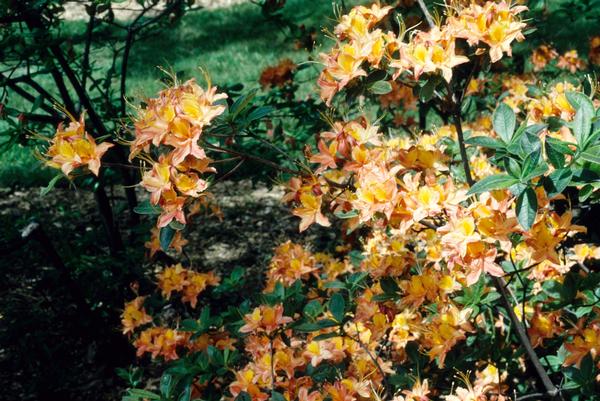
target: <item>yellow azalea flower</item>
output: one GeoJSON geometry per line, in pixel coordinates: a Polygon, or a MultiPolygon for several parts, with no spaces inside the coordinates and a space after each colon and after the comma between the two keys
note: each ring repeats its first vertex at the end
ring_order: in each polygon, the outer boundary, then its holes
{"type": "Polygon", "coordinates": [[[330,226],[329,220],[322,214],[321,210],[322,196],[317,196],[310,192],[303,192],[300,196],[300,207],[295,208],[292,212],[295,216],[301,217],[300,228],[301,232],[307,229],[311,224],[316,223],[322,226],[330,226]]]}
{"type": "Polygon", "coordinates": [[[558,57],[558,53],[555,49],[548,45],[543,44],[534,50],[531,57],[531,61],[533,65],[533,70],[538,71],[543,70],[549,62],[557,58],[558,57]]]}
{"type": "Polygon", "coordinates": [[[587,63],[583,59],[579,58],[577,50],[570,50],[560,56],[557,63],[557,67],[569,70],[572,74],[579,70],[583,70],[587,67],[587,63]]]}
{"type": "Polygon", "coordinates": [[[291,285],[298,280],[306,280],[312,276],[318,276],[318,271],[317,262],[319,258],[308,251],[298,244],[295,244],[290,241],[286,241],[275,249],[274,255],[271,260],[267,276],[267,283],[265,287],[265,292],[269,292],[273,290],[276,284],[280,282],[286,285],[291,285]]]}
{"type": "Polygon", "coordinates": [[[489,48],[489,55],[492,63],[499,61],[504,53],[512,56],[511,45],[514,40],[520,41],[524,39],[522,31],[527,25],[518,19],[518,15],[528,8],[524,6],[513,6],[508,2],[504,0],[499,2],[488,1],[483,5],[473,4],[461,9],[447,20],[448,30],[453,36],[466,39],[472,47],[484,42],[489,48]]]}
{"type": "Polygon", "coordinates": [[[107,150],[114,145],[106,142],[97,145],[94,138],[85,131],[85,116],[82,114],[79,121],[73,119],[65,129],[64,123],[60,123],[56,130],[55,135],[50,141],[50,145],[45,155],[47,158],[46,165],[55,168],[59,168],[67,177],[76,168],[84,166],[88,168],[94,175],[98,176],[101,164],[100,160],[107,150]]]}
{"type": "Polygon", "coordinates": [[[171,162],[166,158],[162,156],[161,157],[158,162],[154,163],[151,170],[145,172],[142,178],[141,186],[143,187],[151,193],[151,203],[155,205],[158,204],[162,195],[163,191],[167,191],[172,188],[171,181],[171,162]]]}
{"type": "Polygon", "coordinates": [[[174,178],[174,182],[176,187],[179,192],[185,195],[192,197],[199,197],[201,193],[206,190],[208,186],[207,182],[201,179],[194,173],[190,173],[188,174],[176,174],[174,178]]]}
{"type": "Polygon", "coordinates": [[[143,306],[145,297],[138,297],[133,300],[125,304],[124,310],[121,316],[123,320],[121,320],[123,327],[123,335],[134,331],[138,327],[148,323],[152,322],[152,317],[147,314],[143,306]]]}
{"type": "Polygon", "coordinates": [[[416,80],[424,73],[431,73],[440,72],[446,81],[450,82],[453,74],[451,68],[469,61],[467,57],[456,55],[455,50],[455,40],[447,31],[443,30],[436,26],[432,28],[429,32],[419,31],[412,36],[408,44],[400,48],[400,61],[392,61],[391,66],[402,69],[411,69],[416,80]]]}
{"type": "Polygon", "coordinates": [[[564,344],[568,354],[564,362],[564,366],[569,366],[574,365],[579,367],[583,359],[586,355],[590,354],[593,360],[597,357],[600,350],[600,324],[597,320],[587,323],[585,322],[585,318],[581,318],[578,323],[576,328],[569,330],[569,334],[573,335],[573,340],[564,344]]]}
{"type": "Polygon", "coordinates": [[[182,290],[187,284],[187,270],[183,268],[182,264],[178,264],[171,266],[164,269],[157,275],[158,281],[158,286],[161,290],[162,294],[166,299],[170,298],[172,292],[177,292],[182,290]]]}
{"type": "Polygon", "coordinates": [[[277,305],[273,307],[265,305],[261,305],[253,310],[251,313],[244,316],[245,325],[241,327],[239,331],[242,333],[259,332],[264,332],[268,334],[294,320],[291,317],[283,316],[283,305],[277,305]]]}
{"type": "Polygon", "coordinates": [[[162,327],[153,327],[143,331],[133,344],[137,349],[137,355],[141,356],[145,353],[150,353],[153,359],[161,355],[166,361],[178,359],[177,348],[187,343],[190,334],[181,333],[175,330],[162,327]]]}

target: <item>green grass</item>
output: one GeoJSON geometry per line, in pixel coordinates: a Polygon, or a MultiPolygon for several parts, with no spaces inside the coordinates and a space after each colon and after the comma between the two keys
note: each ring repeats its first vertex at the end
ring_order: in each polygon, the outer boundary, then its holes
{"type": "MultiPolygon", "coordinates": [[[[208,73],[213,83],[220,86],[241,83],[247,88],[258,86],[258,80],[263,69],[287,57],[296,62],[307,61],[307,51],[296,50],[288,32],[264,18],[258,6],[248,3],[223,9],[195,11],[184,16],[181,20],[157,34],[137,41],[132,49],[128,73],[128,96],[133,99],[151,96],[162,87],[160,79],[165,77],[160,67],[177,72],[180,77],[204,79],[200,67],[208,73]]],[[[47,169],[32,156],[31,150],[21,147],[14,147],[0,155],[0,187],[17,185],[34,186],[44,186],[55,172],[47,169]]],[[[320,34],[317,43],[326,46],[332,44],[320,32],[320,27],[333,25],[333,7],[329,0],[288,0],[284,10],[287,17],[295,23],[317,28],[320,34]]],[[[92,52],[92,66],[101,77],[110,66],[110,59],[107,50],[97,49],[92,52]]],[[[71,21],[63,23],[62,35],[66,38],[84,34],[86,26],[84,21],[71,21]]],[[[297,78],[307,82],[301,93],[311,92],[317,72],[316,67],[304,69],[297,78]]],[[[32,106],[17,96],[11,96],[7,102],[13,108],[27,110],[32,106]]],[[[55,88],[49,77],[38,82],[51,91],[55,88]]],[[[118,90],[118,80],[114,80],[113,89],[118,90]]],[[[317,47],[313,53],[313,57],[321,50],[317,47]]],[[[7,128],[0,124],[0,131],[7,128]]]]}
{"type": "Polygon", "coordinates": [[[22,187],[43,186],[47,185],[49,181],[57,172],[45,167],[41,161],[34,157],[31,147],[24,147],[20,145],[15,145],[0,155],[0,187],[13,187],[18,186],[22,187]]]}
{"type": "MultiPolygon", "coordinates": [[[[168,66],[185,77],[202,77],[199,67],[205,69],[215,84],[229,84],[242,83],[248,86],[257,86],[260,73],[265,67],[275,64],[283,58],[289,58],[297,62],[306,61],[307,52],[295,50],[293,40],[289,39],[275,24],[265,20],[257,6],[250,4],[243,4],[229,8],[211,11],[202,11],[187,15],[173,31],[136,43],[130,65],[137,76],[131,76],[130,82],[133,93],[150,94],[160,87],[157,80],[163,75],[156,66],[168,66]]],[[[318,0],[291,0],[285,7],[286,15],[291,17],[295,23],[318,28],[329,21],[331,26],[332,7],[330,1],[318,0]]]]}

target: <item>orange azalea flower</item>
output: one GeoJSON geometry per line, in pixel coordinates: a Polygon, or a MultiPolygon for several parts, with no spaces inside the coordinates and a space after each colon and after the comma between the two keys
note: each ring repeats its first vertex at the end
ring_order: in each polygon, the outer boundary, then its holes
{"type": "Polygon", "coordinates": [[[175,147],[177,151],[174,160],[175,164],[179,164],[187,154],[192,154],[201,159],[203,158],[203,151],[193,144],[192,140],[199,137],[203,128],[211,123],[214,119],[225,111],[225,106],[216,103],[228,96],[224,94],[216,94],[217,87],[210,87],[205,90],[196,84],[195,80],[190,80],[184,83],[161,91],[157,98],[146,100],[146,107],[138,109],[138,114],[135,120],[135,133],[136,137],[132,144],[131,152],[133,156],[145,149],[151,144],[157,146],[164,144],[169,144],[175,147]]]}
{"type": "Polygon", "coordinates": [[[158,162],[153,164],[152,169],[145,172],[142,178],[141,186],[151,193],[151,203],[155,205],[159,203],[163,191],[167,191],[172,188],[171,181],[171,164],[167,157],[161,156],[158,162]]]}
{"type": "Polygon", "coordinates": [[[376,212],[381,212],[389,219],[394,209],[396,199],[398,192],[395,175],[400,170],[400,166],[389,169],[381,163],[372,162],[364,166],[358,171],[356,183],[356,200],[353,201],[353,206],[360,211],[360,221],[363,222],[372,218],[376,212]]]}
{"type": "Polygon", "coordinates": [[[372,28],[376,24],[384,18],[393,8],[389,6],[382,7],[377,4],[372,4],[370,8],[363,6],[354,7],[347,15],[342,16],[340,23],[335,27],[335,34],[341,37],[347,36],[354,39],[360,38],[364,36],[368,33],[368,29],[372,28]]]}
{"type": "Polygon", "coordinates": [[[496,3],[489,1],[482,6],[475,4],[471,4],[467,7],[459,10],[457,14],[448,19],[448,29],[453,36],[466,39],[471,46],[477,45],[481,42],[489,46],[490,59],[492,63],[499,61],[503,53],[512,56],[511,43],[515,40],[520,41],[524,39],[522,32],[526,24],[518,20],[518,15],[528,8],[524,6],[513,6],[504,0],[496,3]]]}
{"type": "Polygon", "coordinates": [[[454,304],[447,304],[433,320],[428,328],[429,333],[423,337],[423,344],[428,349],[428,353],[431,361],[438,357],[438,366],[443,367],[446,355],[456,344],[466,338],[466,332],[474,331],[468,320],[468,318],[471,313],[471,308],[466,308],[460,311],[454,304]]]}
{"type": "Polygon", "coordinates": [[[548,45],[541,45],[533,51],[531,58],[531,63],[532,61],[534,71],[540,71],[544,69],[548,63],[558,57],[558,52],[554,49],[548,45]]]}
{"type": "Polygon", "coordinates": [[[295,208],[292,212],[293,215],[301,218],[300,227],[300,232],[304,231],[312,224],[316,222],[318,224],[326,227],[330,226],[329,220],[321,212],[322,197],[314,195],[312,192],[303,192],[300,196],[300,207],[295,208]]]}
{"type": "Polygon", "coordinates": [[[267,275],[268,280],[264,290],[268,292],[273,290],[277,282],[280,282],[287,286],[292,284],[296,281],[302,279],[306,279],[311,275],[317,275],[316,258],[309,252],[300,245],[287,241],[277,247],[269,266],[269,270],[267,275]]]}
{"type": "Polygon", "coordinates": [[[600,247],[590,244],[577,244],[572,248],[573,254],[568,258],[577,263],[581,263],[583,264],[586,260],[591,259],[600,259],[600,247]]]}
{"type": "Polygon", "coordinates": [[[319,163],[320,165],[316,172],[317,173],[321,172],[328,168],[334,169],[337,167],[335,159],[337,148],[337,143],[333,140],[328,147],[323,140],[319,140],[318,145],[319,153],[311,157],[309,161],[313,163],[319,163]]]}
{"type": "Polygon", "coordinates": [[[244,316],[245,325],[241,327],[239,331],[243,333],[257,332],[255,333],[264,332],[269,334],[276,330],[282,326],[293,321],[292,317],[283,316],[283,305],[277,305],[273,307],[262,305],[254,309],[252,313],[244,316]]]}
{"type": "Polygon", "coordinates": [[[153,327],[143,331],[133,344],[137,349],[137,356],[141,356],[145,353],[150,353],[153,359],[161,355],[166,361],[178,359],[177,348],[184,345],[187,341],[188,335],[179,332],[175,330],[162,327],[153,327]]]}
{"type": "Polygon", "coordinates": [[[215,286],[219,284],[220,280],[213,272],[207,273],[199,273],[187,270],[185,284],[183,288],[183,295],[181,299],[182,302],[189,302],[192,308],[196,307],[199,295],[209,286],[215,286]]]}
{"type": "Polygon", "coordinates": [[[238,396],[242,392],[247,392],[250,396],[253,401],[266,401],[269,397],[268,393],[263,393],[257,385],[256,382],[256,376],[253,370],[248,368],[244,370],[236,372],[236,380],[232,382],[229,386],[229,390],[234,398],[238,396]]]}
{"type": "Polygon", "coordinates": [[[50,146],[45,155],[50,159],[46,161],[46,165],[55,168],[60,168],[67,177],[74,169],[85,165],[94,175],[98,176],[100,167],[100,160],[106,151],[114,145],[106,142],[97,145],[94,138],[85,131],[85,116],[83,113],[78,121],[71,117],[69,125],[65,128],[62,122],[58,125],[55,135],[50,141],[50,146]]]}
{"type": "Polygon", "coordinates": [[[560,322],[560,311],[542,312],[542,305],[537,305],[533,316],[530,320],[530,326],[528,329],[528,333],[533,347],[542,346],[545,339],[549,339],[562,332],[562,326],[560,322]]]}
{"type": "Polygon", "coordinates": [[[206,190],[209,184],[204,180],[200,179],[197,174],[193,173],[185,174],[181,173],[179,174],[175,174],[174,178],[174,182],[177,189],[181,194],[196,198],[200,196],[200,193],[206,190]]]}
{"type": "Polygon", "coordinates": [[[415,110],[416,108],[418,99],[414,94],[412,88],[396,81],[391,81],[392,91],[387,94],[379,96],[379,100],[381,105],[383,109],[391,108],[392,105],[397,106],[402,106],[406,110],[415,110]]]}
{"type": "Polygon", "coordinates": [[[145,297],[138,296],[133,300],[125,304],[124,310],[121,316],[123,320],[121,320],[123,327],[123,335],[134,331],[138,327],[148,323],[152,322],[152,317],[147,314],[143,306],[145,297]]]}
{"type": "Polygon", "coordinates": [[[411,390],[405,390],[401,392],[405,395],[404,401],[428,401],[431,399],[427,396],[432,392],[429,389],[428,381],[426,378],[423,382],[416,380],[411,390]]]}
{"type": "Polygon", "coordinates": [[[147,100],[145,107],[140,108],[134,121],[135,129],[135,138],[131,143],[130,158],[139,157],[145,160],[151,159],[148,154],[141,156],[142,152],[149,153],[151,146],[162,150],[158,163],[152,163],[152,168],[144,173],[141,185],[151,193],[151,203],[161,206],[162,212],[158,219],[157,226],[161,228],[167,225],[174,219],[182,224],[186,224],[184,209],[187,197],[197,198],[206,190],[208,183],[199,177],[198,173],[216,172],[214,168],[208,165],[213,161],[208,158],[199,143],[204,128],[225,111],[225,106],[218,103],[228,95],[216,93],[217,88],[209,86],[206,90],[197,85],[193,79],[181,84],[177,84],[160,92],[157,98],[147,100]]]}
{"type": "Polygon", "coordinates": [[[566,357],[563,365],[566,366],[574,365],[579,367],[584,357],[589,354],[595,360],[600,350],[600,324],[597,320],[586,324],[585,318],[581,318],[578,322],[577,327],[569,331],[569,334],[573,335],[573,340],[564,344],[564,345],[569,354],[566,357]]]}
{"type": "Polygon", "coordinates": [[[186,220],[183,208],[187,198],[178,196],[176,192],[170,189],[169,191],[163,192],[160,204],[162,211],[158,218],[157,226],[160,228],[167,226],[174,219],[182,224],[186,224],[186,220]]]}
{"type": "MultiPolygon", "coordinates": [[[[159,239],[160,229],[157,227],[153,227],[151,230],[151,236],[150,240],[145,243],[145,248],[149,249],[150,254],[149,257],[152,258],[157,252],[162,250],[162,247],[160,243],[160,237],[159,239]]],[[[188,240],[184,239],[181,231],[176,231],[176,232],[170,245],[170,249],[175,249],[176,253],[181,253],[183,248],[188,242],[188,240]]]]}
{"type": "Polygon", "coordinates": [[[594,36],[590,38],[589,47],[589,54],[588,56],[589,62],[595,65],[600,65],[600,36],[594,36]]]}
{"type": "Polygon", "coordinates": [[[415,33],[408,44],[400,48],[400,60],[393,60],[390,64],[391,67],[398,68],[401,73],[402,69],[411,69],[416,80],[424,73],[433,73],[439,71],[447,82],[450,82],[452,75],[452,68],[469,61],[468,57],[456,55],[455,50],[455,42],[454,37],[450,35],[448,31],[442,30],[437,26],[432,28],[429,32],[419,31],[415,33]]]}
{"type": "Polygon", "coordinates": [[[162,294],[164,298],[169,299],[173,291],[177,292],[182,290],[187,284],[187,270],[183,268],[182,264],[178,264],[166,268],[161,271],[157,276],[158,280],[158,286],[161,290],[162,294]]]}
{"type": "Polygon", "coordinates": [[[585,60],[579,58],[577,50],[570,50],[560,56],[558,60],[557,67],[569,70],[572,74],[579,70],[583,70],[587,67],[585,60]]]}

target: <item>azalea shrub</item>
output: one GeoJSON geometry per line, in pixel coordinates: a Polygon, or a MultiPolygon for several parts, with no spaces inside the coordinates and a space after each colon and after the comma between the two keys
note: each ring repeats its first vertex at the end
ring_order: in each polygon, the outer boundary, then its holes
{"type": "MultiPolygon", "coordinates": [[[[277,96],[258,102],[255,92],[236,94],[235,100],[209,83],[174,80],[155,97],[142,101],[133,114],[127,146],[142,172],[140,183],[150,198],[136,209],[156,223],[147,245],[151,255],[168,252],[175,261],[186,243],[186,224],[203,214],[219,215],[218,200],[208,192],[222,166],[253,160],[279,169],[286,190],[282,200],[297,219],[299,230],[334,230],[337,239],[326,246],[286,242],[278,246],[266,268],[264,287],[247,294],[245,270],[209,271],[174,261],[152,274],[155,289],[132,286],[135,296],[125,304],[122,316],[123,333],[130,338],[142,365],[160,369],[159,381],[135,366],[118,372],[131,385],[123,400],[349,401],[506,400],[595,400],[600,392],[600,330],[597,209],[600,184],[600,102],[593,72],[600,60],[600,37],[589,38],[589,55],[584,59],[574,51],[559,52],[549,43],[537,45],[513,59],[513,48],[527,40],[535,21],[525,19],[528,6],[504,1],[453,1],[430,12],[422,1],[395,7],[379,4],[355,7],[341,16],[332,34],[333,47],[321,56],[322,69],[316,81],[320,103],[310,100],[302,107],[294,97],[277,96]],[[312,115],[314,121],[302,152],[289,152],[272,134],[276,112],[284,107],[302,114],[301,125],[312,115]],[[259,143],[274,150],[274,159],[244,152],[259,143]]],[[[97,174],[99,160],[111,145],[97,144],[85,134],[84,121],[74,120],[66,129],[61,124],[46,154],[50,164],[68,174],[81,167],[97,174]]],[[[261,84],[280,94],[290,93],[296,65],[286,60],[262,73],[261,84]]]]}

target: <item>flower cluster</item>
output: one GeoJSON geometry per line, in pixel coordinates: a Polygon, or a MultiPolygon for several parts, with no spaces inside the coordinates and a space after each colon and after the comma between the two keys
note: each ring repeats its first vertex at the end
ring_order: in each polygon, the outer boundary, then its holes
{"type": "MultiPolygon", "coordinates": [[[[567,70],[571,73],[575,73],[578,71],[585,70],[587,66],[587,62],[579,56],[578,51],[573,49],[567,51],[561,55],[550,45],[543,44],[534,50],[531,56],[531,61],[534,71],[541,71],[545,69],[547,65],[556,60],[556,67],[567,70]]],[[[592,64],[597,64],[598,58],[597,54],[600,47],[600,38],[596,37],[592,37],[590,40],[589,59],[592,64]]]]}
{"type": "MultiPolygon", "coordinates": [[[[174,360],[179,358],[178,349],[185,349],[191,352],[201,351],[212,345],[220,349],[230,348],[233,342],[224,330],[219,329],[193,337],[189,331],[184,331],[162,325],[155,325],[155,319],[147,312],[145,304],[149,296],[138,296],[132,300],[126,303],[122,315],[123,334],[134,335],[134,345],[137,349],[137,355],[141,356],[149,352],[154,359],[160,356],[166,360],[174,360]],[[136,330],[147,325],[151,326],[136,334],[136,330]]],[[[219,284],[220,280],[214,272],[202,273],[183,268],[181,263],[164,269],[156,275],[158,288],[164,300],[169,300],[174,292],[179,293],[181,302],[190,304],[192,308],[196,308],[199,295],[209,286],[215,286],[219,284]]]]}
{"type": "Polygon", "coordinates": [[[181,301],[184,303],[189,303],[192,308],[196,308],[198,296],[209,286],[216,286],[220,281],[219,277],[213,272],[205,273],[201,273],[191,270],[183,268],[181,263],[173,266],[167,267],[157,274],[158,286],[161,291],[164,298],[168,300],[173,292],[177,292],[181,293],[181,301]]]}
{"type": "Polygon", "coordinates": [[[456,39],[464,39],[469,46],[476,47],[476,53],[485,52],[487,47],[492,62],[500,61],[504,53],[511,56],[511,42],[524,39],[522,32],[526,24],[520,21],[518,15],[528,8],[521,6],[512,6],[505,1],[496,3],[489,1],[483,5],[471,4],[467,7],[447,8],[448,17],[444,24],[432,26],[428,31],[416,30],[409,35],[402,31],[400,37],[391,31],[385,32],[376,27],[391,11],[393,7],[373,5],[369,8],[362,6],[356,7],[343,17],[335,30],[337,44],[330,53],[321,55],[325,67],[318,80],[322,98],[329,106],[335,94],[345,87],[356,78],[368,75],[368,67],[384,70],[392,68],[394,79],[407,71],[416,81],[423,73],[440,74],[447,82],[451,81],[454,67],[469,61],[468,57],[458,54],[456,39]],[[404,41],[404,36],[408,36],[408,42],[404,41]]]}
{"type": "Polygon", "coordinates": [[[134,120],[135,130],[135,138],[131,144],[130,158],[139,157],[151,163],[150,168],[144,172],[141,185],[151,193],[151,203],[160,207],[161,211],[157,224],[159,228],[164,227],[174,220],[181,224],[186,224],[186,218],[184,209],[189,198],[196,199],[204,195],[209,184],[198,175],[217,171],[209,164],[213,161],[208,158],[200,143],[203,131],[213,120],[224,112],[226,107],[219,102],[228,96],[217,92],[217,87],[202,88],[193,79],[182,84],[162,90],[157,98],[147,99],[144,106],[138,109],[134,120]],[[153,160],[151,154],[159,154],[157,161],[153,160]]]}
{"type": "Polygon", "coordinates": [[[106,142],[97,144],[92,136],[85,130],[85,114],[81,114],[79,121],[72,117],[66,128],[63,122],[58,125],[55,135],[50,141],[50,145],[45,155],[47,159],[46,164],[51,167],[60,169],[68,177],[74,169],[86,166],[94,175],[98,176],[101,164],[101,159],[104,154],[113,144],[106,142]]]}

